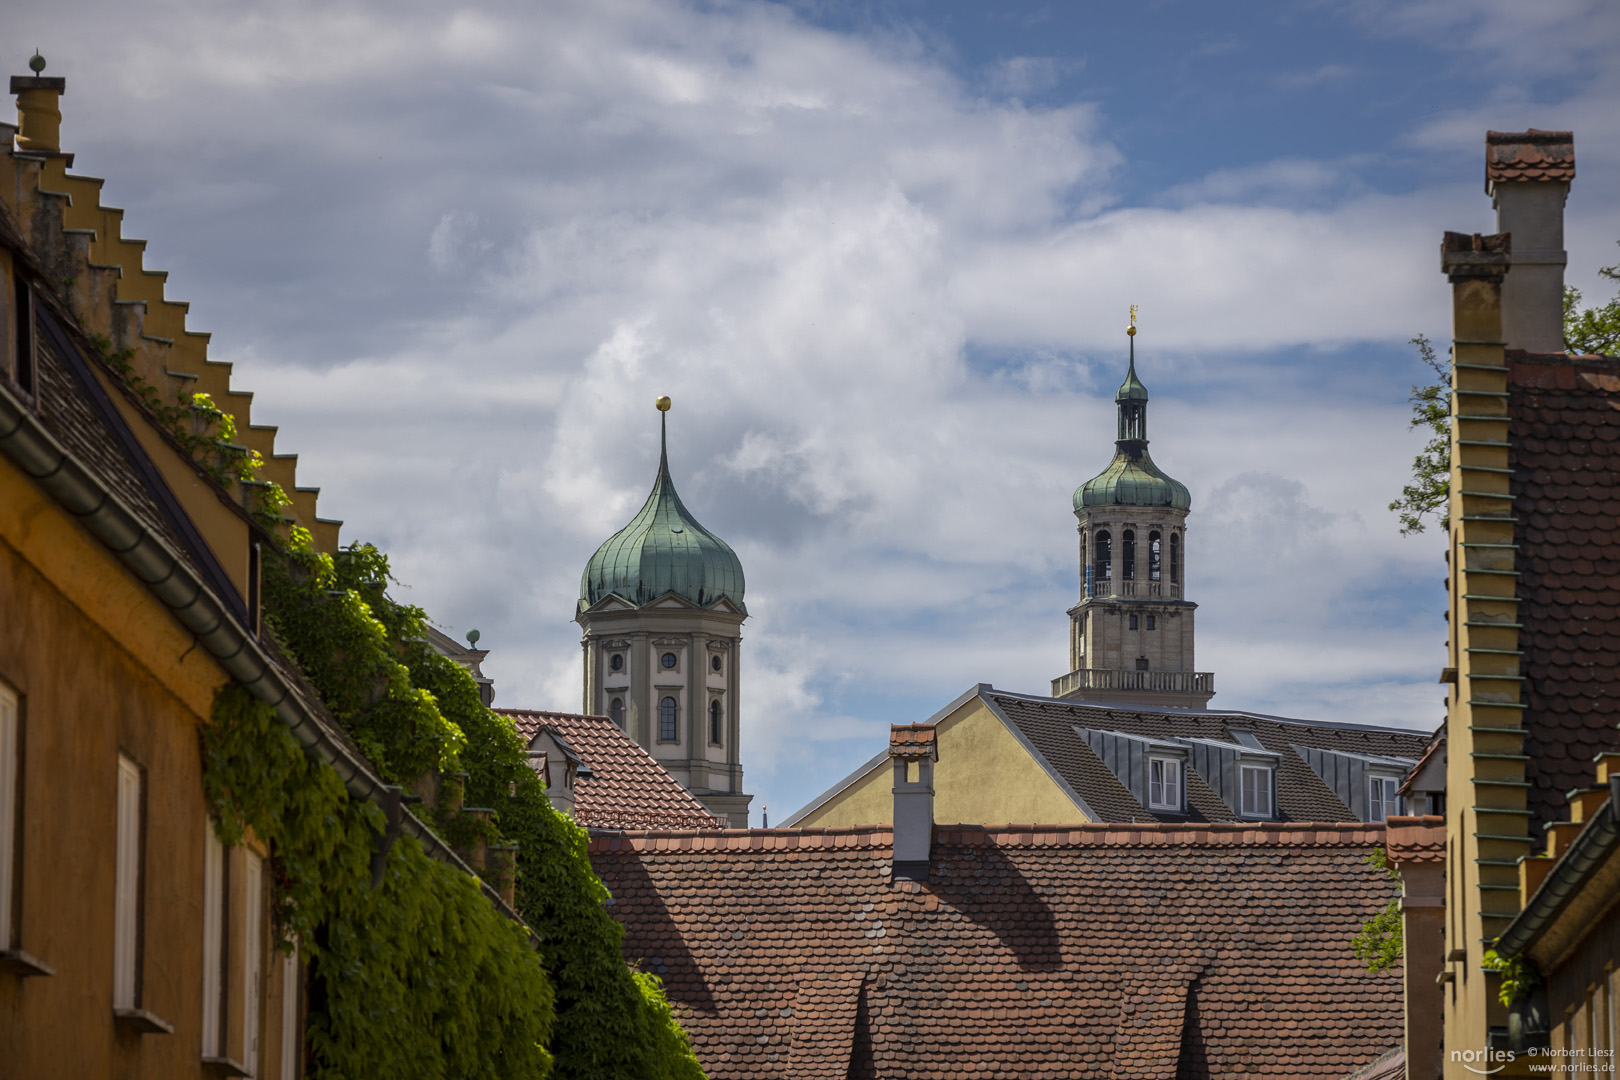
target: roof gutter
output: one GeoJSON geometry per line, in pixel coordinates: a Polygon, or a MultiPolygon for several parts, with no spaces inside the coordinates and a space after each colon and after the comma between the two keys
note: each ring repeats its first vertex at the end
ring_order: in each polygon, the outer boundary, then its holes
{"type": "Polygon", "coordinates": [[[1524,952],[1556,917],[1593,871],[1620,847],[1620,815],[1616,812],[1620,799],[1620,775],[1609,778],[1610,798],[1596,812],[1586,826],[1573,840],[1523,909],[1498,939],[1495,947],[1500,955],[1516,956],[1524,952]]]}
{"type": "MultiPolygon", "coordinates": [[[[159,599],[232,678],[273,709],[301,746],[335,769],[352,798],[376,802],[387,810],[398,803],[398,789],[385,784],[363,761],[351,754],[301,700],[285,676],[215,594],[90,471],[59,444],[4,386],[0,386],[0,450],[106,547],[159,599]]],[[[400,832],[417,839],[432,858],[477,877],[438,835],[402,806],[399,815],[400,832]]],[[[505,913],[518,918],[489,884],[479,879],[482,892],[505,913]]]]}

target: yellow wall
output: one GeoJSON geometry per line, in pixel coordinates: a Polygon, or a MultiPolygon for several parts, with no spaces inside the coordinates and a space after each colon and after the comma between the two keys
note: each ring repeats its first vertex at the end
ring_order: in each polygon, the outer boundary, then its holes
{"type": "MultiPolygon", "coordinates": [[[[935,768],[935,821],[939,824],[1073,824],[1088,819],[982,700],[976,696],[937,724],[939,759],[935,768]]],[[[798,824],[805,827],[847,827],[892,823],[892,763],[886,758],[798,824]]]]}

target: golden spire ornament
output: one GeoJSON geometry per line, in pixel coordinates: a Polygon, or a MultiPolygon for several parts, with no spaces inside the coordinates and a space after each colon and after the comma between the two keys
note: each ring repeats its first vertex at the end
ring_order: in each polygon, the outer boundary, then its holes
{"type": "Polygon", "coordinates": [[[1129,309],[1130,315],[1130,322],[1127,331],[1128,336],[1133,337],[1136,335],[1136,328],[1138,305],[1132,304],[1129,309]]]}

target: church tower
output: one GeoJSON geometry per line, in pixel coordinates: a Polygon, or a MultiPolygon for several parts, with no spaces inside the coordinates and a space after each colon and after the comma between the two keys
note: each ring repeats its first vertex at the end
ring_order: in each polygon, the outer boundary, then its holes
{"type": "Polygon", "coordinates": [[[747,828],[750,795],[743,794],[739,747],[740,627],[746,616],[743,572],[737,556],[725,542],[699,524],[679,499],[669,472],[667,453],[668,396],[656,399],[661,418],[661,457],[657,477],[646,503],[631,522],[601,545],[583,571],[576,620],[584,629],[584,713],[609,716],[730,828],[747,828]]]}
{"type": "Polygon", "coordinates": [[[1070,611],[1070,673],[1052,681],[1053,697],[1100,702],[1193,708],[1204,708],[1214,693],[1212,674],[1194,671],[1194,604],[1185,598],[1186,519],[1191,505],[1188,489],[1159,469],[1148,454],[1147,421],[1148,391],[1136,374],[1134,357],[1135,307],[1129,328],[1130,360],[1127,376],[1116,394],[1117,422],[1116,455],[1105,470],[1076,491],[1072,499],[1079,530],[1080,599],[1070,611]]]}

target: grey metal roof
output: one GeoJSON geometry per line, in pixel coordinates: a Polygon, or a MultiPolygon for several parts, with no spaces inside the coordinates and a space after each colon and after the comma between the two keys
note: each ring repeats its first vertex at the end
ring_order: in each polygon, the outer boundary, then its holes
{"type": "Polygon", "coordinates": [[[662,451],[657,478],[644,506],[625,527],[604,542],[590,559],[581,578],[580,608],[588,608],[614,594],[639,607],[671,592],[705,608],[727,599],[745,614],[743,570],[735,553],[724,541],[698,523],[679,498],[669,473],[666,446],[662,451]]]}

